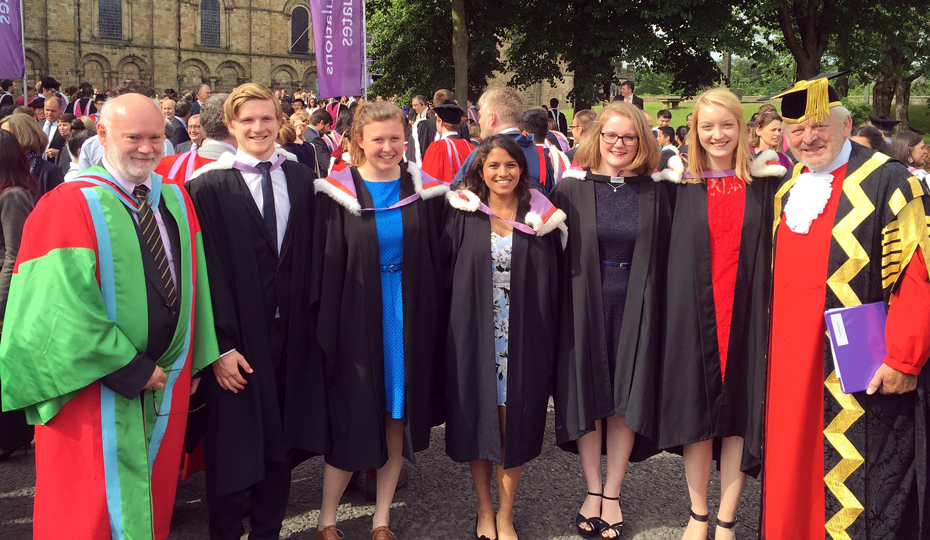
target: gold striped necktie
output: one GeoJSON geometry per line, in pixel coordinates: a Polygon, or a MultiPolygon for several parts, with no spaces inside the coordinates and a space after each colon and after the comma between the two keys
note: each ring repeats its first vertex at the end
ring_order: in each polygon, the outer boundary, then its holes
{"type": "Polygon", "coordinates": [[[138,217],[140,230],[142,231],[142,238],[146,247],[152,255],[155,262],[162,286],[168,300],[168,307],[175,308],[177,303],[177,292],[170,271],[169,266],[161,236],[152,210],[148,203],[147,197],[149,189],[143,185],[137,185],[133,191],[133,195],[139,205],[138,217]]]}

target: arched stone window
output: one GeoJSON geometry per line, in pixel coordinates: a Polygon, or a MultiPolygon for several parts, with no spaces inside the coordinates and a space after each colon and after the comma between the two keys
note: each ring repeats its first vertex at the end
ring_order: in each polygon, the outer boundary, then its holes
{"type": "Polygon", "coordinates": [[[220,47],[220,7],[219,0],[202,0],[201,7],[201,46],[220,47]]]}
{"type": "Polygon", "coordinates": [[[122,0],[99,0],[98,4],[99,8],[98,16],[99,34],[101,38],[116,39],[123,39],[123,31],[122,26],[123,22],[122,9],[122,0]]]}
{"type": "Polygon", "coordinates": [[[310,35],[309,26],[309,12],[304,7],[297,7],[292,11],[291,22],[291,52],[297,54],[309,54],[309,39],[310,35]]]}

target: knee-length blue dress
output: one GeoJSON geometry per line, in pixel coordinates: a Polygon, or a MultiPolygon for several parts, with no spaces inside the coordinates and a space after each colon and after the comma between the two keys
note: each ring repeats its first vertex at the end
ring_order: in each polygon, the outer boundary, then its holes
{"type": "MultiPolygon", "coordinates": [[[[405,371],[403,306],[402,289],[403,227],[402,221],[401,208],[389,210],[380,210],[375,212],[381,269],[382,314],[386,411],[395,419],[403,418],[405,413],[405,371]]],[[[371,196],[374,208],[386,208],[399,202],[401,178],[388,182],[375,182],[364,180],[365,185],[371,196]]]]}

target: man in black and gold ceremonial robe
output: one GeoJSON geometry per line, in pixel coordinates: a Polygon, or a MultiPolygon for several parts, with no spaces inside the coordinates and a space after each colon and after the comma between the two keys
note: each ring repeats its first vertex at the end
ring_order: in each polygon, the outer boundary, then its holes
{"type": "Polygon", "coordinates": [[[774,282],[765,429],[762,537],[768,540],[795,539],[929,539],[926,494],[928,374],[921,371],[930,353],[930,287],[925,254],[930,255],[925,192],[902,164],[849,141],[852,119],[824,78],[800,82],[783,96],[782,115],[788,123],[788,144],[800,163],[783,181],[776,195],[774,282]],[[884,332],[888,353],[866,391],[844,394],[836,374],[824,320],[824,310],[880,302],[888,309],[884,332]]]}

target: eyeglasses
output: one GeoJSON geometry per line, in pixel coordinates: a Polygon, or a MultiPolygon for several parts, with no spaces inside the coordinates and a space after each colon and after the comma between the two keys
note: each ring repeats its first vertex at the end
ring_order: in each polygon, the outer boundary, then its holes
{"type": "Polygon", "coordinates": [[[570,125],[569,128],[572,129],[577,129],[581,127],[582,126],[576,125],[570,125]]]}
{"type": "Polygon", "coordinates": [[[628,136],[621,136],[617,134],[613,133],[605,133],[601,132],[601,138],[605,143],[610,144],[615,144],[617,141],[622,139],[624,146],[630,146],[638,144],[639,139],[638,136],[626,135],[628,136]]]}
{"type": "MultiPolygon", "coordinates": [[[[206,406],[206,404],[201,405],[192,410],[183,411],[164,414],[159,412],[158,408],[156,394],[157,390],[152,390],[152,398],[153,406],[155,413],[157,417],[167,417],[175,415],[188,414],[198,411],[206,406]]],[[[172,371],[180,371],[180,369],[173,370],[165,370],[166,375],[172,371]]]]}

